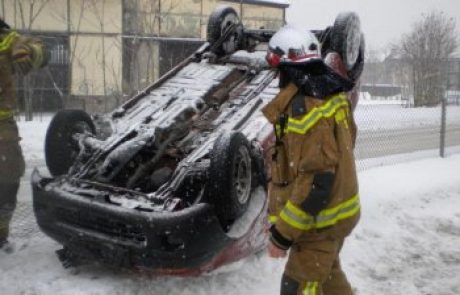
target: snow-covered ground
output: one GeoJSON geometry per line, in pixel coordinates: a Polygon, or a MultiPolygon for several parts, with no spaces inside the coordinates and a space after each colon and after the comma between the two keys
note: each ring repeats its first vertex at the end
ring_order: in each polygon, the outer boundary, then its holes
{"type": "MultiPolygon", "coordinates": [[[[358,227],[348,240],[342,255],[344,267],[358,294],[412,295],[421,294],[452,295],[460,294],[460,176],[457,171],[460,164],[460,154],[444,159],[436,158],[366,170],[359,174],[362,202],[362,218],[358,227]]],[[[36,232],[13,240],[17,250],[11,255],[0,254],[0,294],[184,294],[248,294],[263,295],[278,294],[279,282],[285,261],[269,259],[264,252],[201,277],[187,278],[154,277],[143,274],[126,272],[94,266],[68,270],[62,268],[54,253],[60,246],[40,233],[36,232]]]]}
{"type": "Polygon", "coordinates": [[[44,147],[44,140],[47,128],[52,118],[52,114],[46,114],[42,116],[34,118],[34,120],[28,122],[22,117],[18,124],[20,135],[22,139],[21,145],[23,149],[23,152],[27,162],[33,161],[31,162],[43,161],[44,157],[43,153],[44,147]]]}
{"type": "MultiPolygon", "coordinates": [[[[342,257],[344,268],[358,294],[387,295],[413,294],[460,295],[460,175],[457,170],[460,165],[460,154],[443,159],[433,157],[407,162],[410,157],[401,155],[398,161],[405,162],[397,165],[372,168],[359,173],[362,202],[362,219],[358,227],[345,245],[342,257]]],[[[264,252],[201,277],[187,278],[156,277],[97,266],[88,266],[75,269],[63,269],[54,252],[61,247],[42,234],[34,223],[30,206],[31,198],[28,180],[26,177],[22,183],[12,236],[16,251],[12,254],[0,254],[0,294],[157,294],[161,295],[216,294],[246,294],[265,295],[278,294],[280,279],[285,261],[269,259],[264,252]]],[[[47,116],[41,121],[19,123],[29,173],[32,165],[43,165],[43,137],[51,117],[47,116]]],[[[393,106],[380,114],[381,106],[369,106],[369,113],[374,113],[374,126],[386,126],[390,129],[405,126],[411,126],[409,122],[392,122],[391,118],[394,114],[393,106]]],[[[435,111],[418,109],[413,112],[418,119],[433,121],[435,111]]],[[[357,115],[358,121],[363,108],[358,106],[357,115]]],[[[424,153],[422,157],[431,157],[424,153]]]]}
{"type": "MultiPolygon", "coordinates": [[[[441,106],[433,107],[409,108],[394,101],[377,101],[373,104],[364,103],[359,103],[355,112],[355,118],[360,130],[383,130],[406,129],[440,126],[441,122],[441,106]]],[[[446,119],[447,125],[456,126],[460,125],[460,106],[448,105],[446,111],[446,119]]]]}

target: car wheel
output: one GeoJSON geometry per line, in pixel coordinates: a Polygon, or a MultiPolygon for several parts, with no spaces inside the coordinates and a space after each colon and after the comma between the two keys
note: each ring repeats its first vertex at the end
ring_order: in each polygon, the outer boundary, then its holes
{"type": "Polygon", "coordinates": [[[218,55],[227,55],[237,51],[240,47],[242,41],[243,33],[243,28],[240,21],[237,13],[232,7],[226,6],[221,6],[216,9],[212,13],[209,18],[207,29],[207,39],[210,44],[213,44],[219,40],[224,34],[229,27],[233,25],[237,25],[237,27],[233,33],[219,46],[214,49],[214,53],[218,55]]]}
{"type": "Polygon", "coordinates": [[[365,54],[365,38],[363,34],[361,34],[361,40],[360,44],[358,57],[354,65],[350,71],[348,71],[348,75],[352,80],[353,81],[358,81],[362,73],[364,68],[365,54]]]}
{"type": "Polygon", "coordinates": [[[331,30],[331,49],[340,54],[345,65],[349,72],[354,66],[359,57],[361,41],[361,36],[362,36],[359,16],[353,12],[345,12],[338,15],[331,30]]]}
{"type": "Polygon", "coordinates": [[[65,175],[76,159],[79,153],[78,143],[75,138],[75,135],[87,133],[95,134],[95,126],[90,116],[85,112],[81,110],[60,110],[53,118],[48,128],[45,139],[45,158],[48,169],[53,176],[65,175]]]}
{"type": "Polygon", "coordinates": [[[249,142],[243,134],[237,132],[223,134],[217,139],[211,152],[211,161],[207,186],[206,199],[213,206],[217,216],[223,226],[226,227],[243,214],[248,207],[253,187],[254,176],[253,169],[254,169],[251,154],[251,148],[249,142]]]}

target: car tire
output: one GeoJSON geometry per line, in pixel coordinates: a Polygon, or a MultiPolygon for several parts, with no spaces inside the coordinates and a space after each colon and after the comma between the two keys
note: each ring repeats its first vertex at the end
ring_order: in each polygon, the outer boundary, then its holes
{"type": "Polygon", "coordinates": [[[232,7],[226,6],[220,6],[213,11],[209,18],[207,28],[207,40],[211,45],[218,41],[222,36],[226,29],[233,24],[237,24],[238,26],[234,33],[228,37],[228,40],[224,41],[221,45],[217,47],[212,51],[219,56],[231,54],[239,49],[241,45],[243,34],[243,28],[240,21],[237,13],[232,7]]]}
{"type": "Polygon", "coordinates": [[[330,45],[332,50],[339,53],[348,71],[352,70],[359,56],[361,44],[361,36],[362,36],[359,16],[353,12],[345,12],[338,15],[331,30],[331,36],[330,45]]]}
{"type": "Polygon", "coordinates": [[[52,176],[57,176],[66,174],[78,156],[79,150],[78,144],[73,137],[75,134],[88,132],[94,134],[96,133],[94,124],[89,114],[81,110],[60,110],[53,118],[47,130],[45,141],[45,159],[48,168],[52,176]]]}
{"type": "Polygon", "coordinates": [[[359,54],[357,59],[353,67],[349,72],[348,70],[348,75],[351,80],[355,82],[358,81],[364,69],[365,57],[365,39],[364,34],[361,34],[361,40],[359,50],[359,54]]]}
{"type": "Polygon", "coordinates": [[[215,212],[222,225],[226,228],[235,220],[243,215],[248,207],[253,187],[254,177],[253,169],[255,169],[251,155],[251,148],[250,144],[244,135],[238,132],[224,133],[217,139],[210,154],[211,161],[206,192],[206,198],[207,202],[213,205],[215,212]]]}

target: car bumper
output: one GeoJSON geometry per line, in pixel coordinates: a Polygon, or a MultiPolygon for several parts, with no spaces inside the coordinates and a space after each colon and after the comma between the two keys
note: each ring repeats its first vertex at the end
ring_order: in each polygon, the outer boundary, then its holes
{"type": "Polygon", "coordinates": [[[59,186],[53,185],[53,179],[41,177],[36,170],[32,178],[33,199],[34,211],[38,224],[44,233],[48,235],[74,254],[91,261],[100,261],[106,264],[124,267],[144,268],[161,272],[175,274],[201,272],[214,267],[209,265],[222,251],[236,241],[226,235],[222,229],[211,207],[206,204],[201,204],[176,212],[144,212],[133,209],[129,209],[62,190],[59,186]]]}

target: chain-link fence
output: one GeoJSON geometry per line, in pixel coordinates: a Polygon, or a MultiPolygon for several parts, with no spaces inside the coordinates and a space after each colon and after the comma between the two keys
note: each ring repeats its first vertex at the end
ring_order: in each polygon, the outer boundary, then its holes
{"type": "Polygon", "coordinates": [[[358,160],[358,168],[365,169],[377,165],[398,163],[405,160],[437,155],[444,156],[458,151],[460,144],[460,105],[456,101],[446,100],[438,106],[416,108],[407,106],[405,102],[397,99],[392,100],[386,99],[370,99],[364,94],[356,110],[355,116],[359,130],[358,140],[356,148],[356,156],[358,160]]]}

